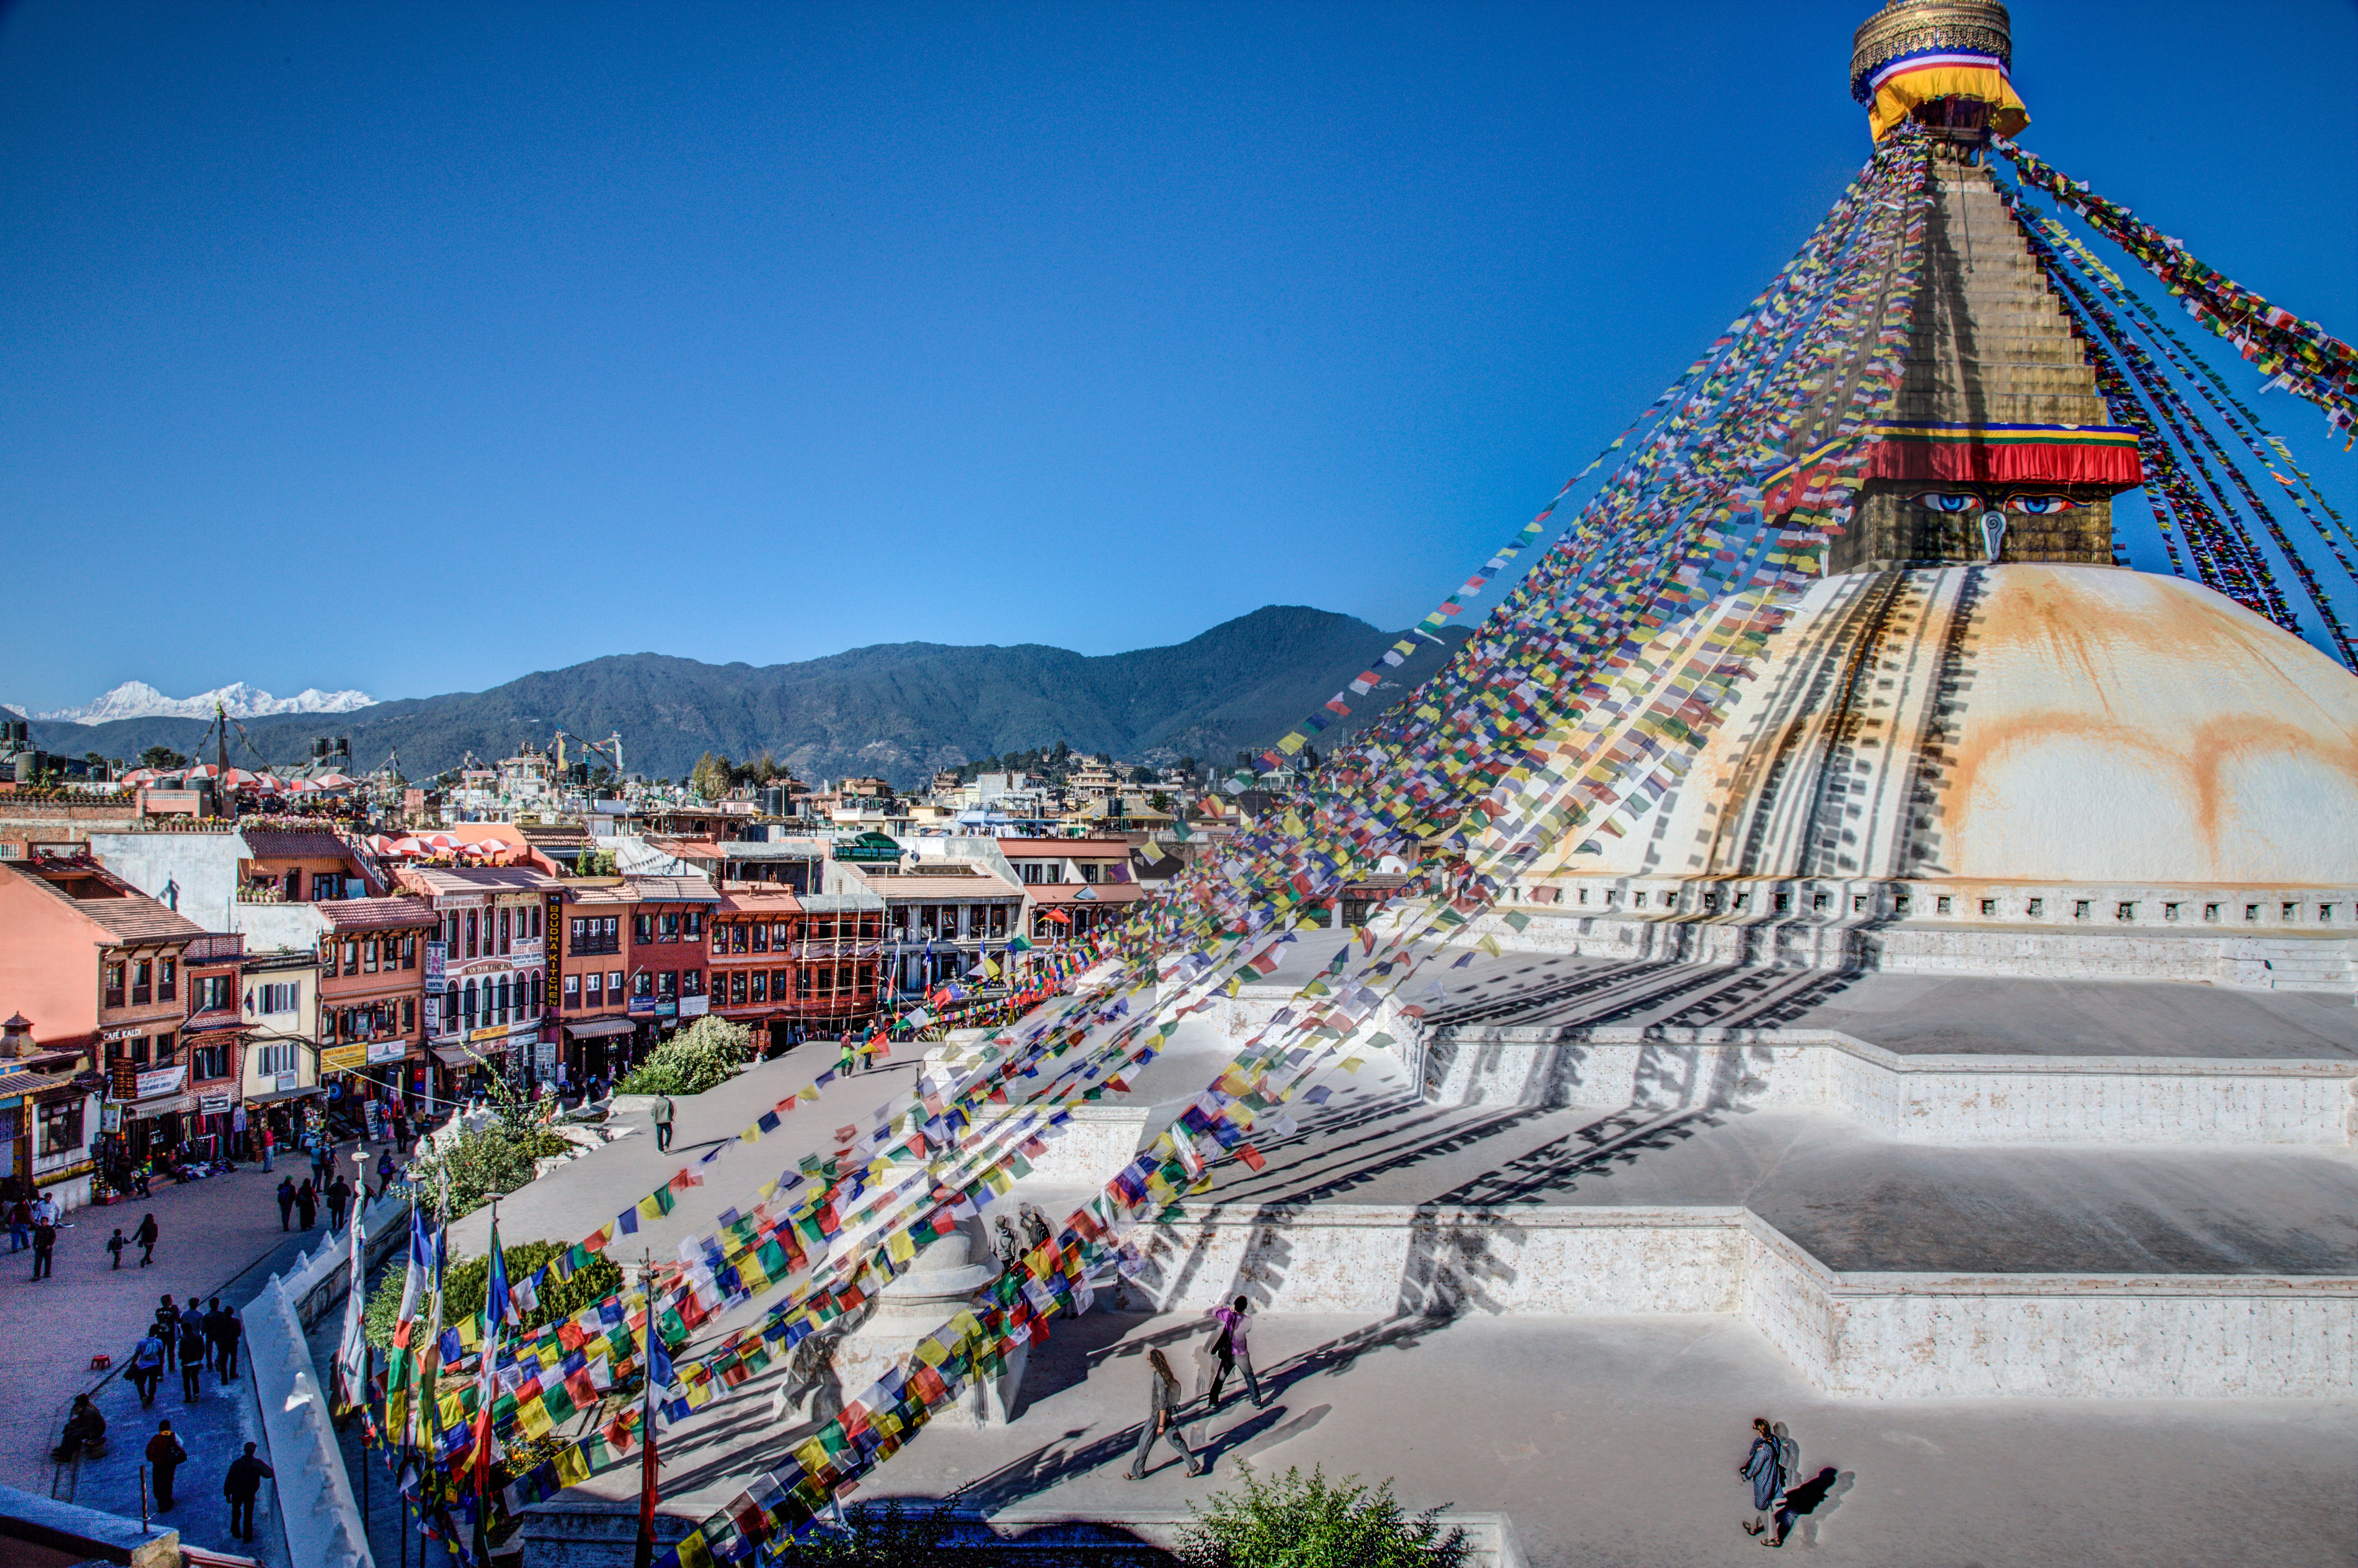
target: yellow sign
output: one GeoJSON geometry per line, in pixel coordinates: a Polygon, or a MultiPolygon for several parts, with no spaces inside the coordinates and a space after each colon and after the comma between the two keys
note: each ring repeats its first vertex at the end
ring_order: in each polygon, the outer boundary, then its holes
{"type": "Polygon", "coordinates": [[[366,1066],[368,1045],[364,1043],[333,1047],[323,1047],[319,1054],[319,1067],[322,1072],[357,1070],[366,1066]]]}

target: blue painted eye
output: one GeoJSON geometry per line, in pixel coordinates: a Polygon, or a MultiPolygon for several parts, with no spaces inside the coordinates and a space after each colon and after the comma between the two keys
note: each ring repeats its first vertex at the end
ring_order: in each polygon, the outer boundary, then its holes
{"type": "Polygon", "coordinates": [[[1910,498],[1917,503],[1935,512],[1953,514],[1962,514],[1980,510],[1982,503],[1980,498],[1972,492],[1928,492],[1920,493],[1910,498]]]}
{"type": "Polygon", "coordinates": [[[2054,514],[2075,509],[2079,503],[2069,498],[2059,495],[2017,496],[2007,503],[2008,510],[2032,514],[2054,514]]]}

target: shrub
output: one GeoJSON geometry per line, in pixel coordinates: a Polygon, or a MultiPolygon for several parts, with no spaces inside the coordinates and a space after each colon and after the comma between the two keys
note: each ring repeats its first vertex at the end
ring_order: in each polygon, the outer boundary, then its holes
{"type": "Polygon", "coordinates": [[[775,1548],[775,1563],[816,1568],[983,1568],[986,1553],[979,1548],[950,1544],[948,1539],[959,1521],[945,1508],[913,1513],[897,1500],[877,1507],[847,1510],[842,1529],[824,1529],[802,1541],[775,1548]]]}
{"type": "Polygon", "coordinates": [[[747,1027],[708,1015],[698,1019],[657,1049],[617,1085],[618,1092],[638,1095],[695,1096],[727,1081],[751,1056],[751,1032],[747,1027]]]}
{"type": "MultiPolygon", "coordinates": [[[[619,1291],[623,1281],[622,1269],[613,1261],[600,1256],[563,1281],[547,1275],[540,1283],[537,1306],[522,1319],[522,1327],[538,1327],[578,1312],[619,1291]]],[[[489,1258],[478,1257],[450,1262],[445,1269],[442,1321],[446,1327],[482,1311],[488,1292],[489,1258]]],[[[397,1260],[383,1274],[364,1310],[363,1320],[368,1341],[383,1348],[391,1345],[406,1273],[397,1260]]],[[[533,1240],[503,1247],[511,1284],[532,1274],[572,1244],[533,1240]]],[[[429,1293],[418,1304],[420,1325],[430,1320],[431,1298],[429,1293]]]]}
{"type": "Polygon", "coordinates": [[[1318,1467],[1306,1478],[1291,1466],[1282,1477],[1266,1483],[1246,1470],[1241,1494],[1216,1493],[1182,1530],[1178,1556],[1191,1568],[1458,1568],[1468,1552],[1462,1530],[1441,1530],[1435,1509],[1411,1519],[1403,1516],[1387,1481],[1372,1490],[1353,1476],[1330,1484],[1318,1467]]]}

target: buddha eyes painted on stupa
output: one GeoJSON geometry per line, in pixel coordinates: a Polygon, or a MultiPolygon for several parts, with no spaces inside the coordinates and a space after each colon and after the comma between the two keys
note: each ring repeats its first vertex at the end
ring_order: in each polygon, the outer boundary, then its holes
{"type": "Polygon", "coordinates": [[[2000,510],[2033,515],[2051,515],[2075,509],[2082,503],[2067,496],[2050,493],[2002,496],[1973,491],[1926,491],[1909,497],[1913,503],[1937,513],[1962,514],[1988,510],[2000,510]]]}

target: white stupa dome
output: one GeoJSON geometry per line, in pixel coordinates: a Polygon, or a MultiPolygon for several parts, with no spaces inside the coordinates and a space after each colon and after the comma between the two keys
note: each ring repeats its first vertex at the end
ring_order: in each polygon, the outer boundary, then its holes
{"type": "MultiPolygon", "coordinates": [[[[1815,582],[1681,784],[1618,838],[1578,830],[1537,870],[1542,875],[1894,878],[2164,884],[2358,884],[2358,680],[2325,654],[2212,590],[2180,579],[2092,565],[2011,564],[1851,574],[1815,582]]],[[[1693,624],[1667,627],[1657,643],[1692,636],[1693,624]]]]}

